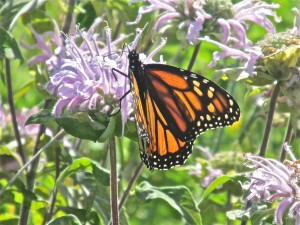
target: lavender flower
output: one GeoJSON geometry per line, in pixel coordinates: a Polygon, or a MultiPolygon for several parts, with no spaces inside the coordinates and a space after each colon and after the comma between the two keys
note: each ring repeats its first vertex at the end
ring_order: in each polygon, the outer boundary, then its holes
{"type": "MultiPolygon", "coordinates": [[[[246,200],[253,200],[257,201],[260,200],[264,202],[274,202],[276,199],[281,201],[280,202],[275,212],[275,222],[278,224],[282,224],[282,218],[284,213],[288,208],[288,215],[291,217],[295,217],[295,224],[300,224],[300,188],[298,185],[299,169],[299,165],[295,158],[292,158],[293,162],[288,166],[286,166],[277,160],[255,156],[248,154],[246,156],[247,162],[248,160],[247,166],[254,169],[254,171],[246,176],[250,179],[250,183],[242,185],[243,189],[247,190],[249,193],[246,200]]],[[[288,147],[286,144],[285,146],[286,150],[288,147]]],[[[288,149],[289,153],[291,151],[288,149]]]]}
{"type": "MultiPolygon", "coordinates": [[[[50,80],[46,85],[46,89],[54,96],[58,99],[53,110],[54,117],[60,117],[64,110],[69,111],[86,112],[92,110],[96,110],[108,115],[112,113],[115,109],[119,107],[119,101],[123,96],[121,112],[123,127],[127,119],[129,119],[133,110],[132,103],[133,102],[131,93],[125,95],[130,89],[128,77],[124,76],[128,71],[128,67],[129,63],[127,57],[127,53],[124,52],[120,55],[116,53],[119,51],[116,46],[129,36],[124,35],[114,41],[111,40],[111,30],[107,25],[104,30],[105,32],[106,44],[97,40],[97,35],[90,32],[81,31],[78,34],[66,37],[66,50],[65,55],[56,64],[52,62],[54,70],[50,76],[50,80]],[[75,44],[79,36],[82,41],[81,45],[75,44]]],[[[152,57],[165,44],[163,43],[147,57],[141,53],[141,60],[145,63],[153,62],[152,57]]],[[[142,29],[138,34],[133,42],[128,48],[135,49],[141,36],[142,29]]]]}
{"type": "MultiPolygon", "coordinates": [[[[202,147],[200,146],[196,149],[198,149],[205,154],[209,161],[207,162],[208,164],[205,169],[209,172],[208,173],[205,177],[203,177],[201,184],[203,187],[207,187],[217,178],[225,174],[223,172],[221,169],[215,168],[211,165],[211,159],[212,161],[214,157],[208,148],[202,147]]],[[[203,171],[202,165],[198,162],[197,162],[194,170],[189,173],[192,175],[197,176],[201,176],[202,174],[202,169],[203,171]]]]}
{"type": "Polygon", "coordinates": [[[134,24],[139,22],[143,14],[149,13],[158,10],[163,11],[158,19],[156,25],[156,30],[162,30],[163,27],[167,27],[171,22],[177,24],[180,29],[187,28],[186,39],[192,44],[205,40],[216,45],[222,49],[222,52],[214,52],[213,61],[209,64],[209,68],[215,66],[217,61],[229,56],[235,58],[241,59],[246,61],[245,71],[250,74],[254,73],[253,68],[257,60],[263,56],[259,48],[252,48],[251,41],[247,38],[246,31],[248,28],[246,22],[252,22],[257,24],[266,29],[268,33],[275,34],[275,29],[268,17],[272,17],[277,21],[281,21],[273,10],[279,8],[279,4],[268,4],[261,1],[251,0],[245,0],[235,4],[230,1],[222,0],[204,1],[200,0],[196,1],[187,1],[165,0],[161,1],[147,0],[150,5],[141,7],[135,21],[130,24],[134,24]],[[202,34],[207,35],[205,38],[202,34]]]}
{"type": "Polygon", "coordinates": [[[156,30],[158,31],[164,27],[168,24],[173,20],[176,20],[179,24],[179,29],[187,28],[187,35],[186,37],[188,41],[192,43],[197,42],[197,38],[198,38],[203,27],[203,25],[206,19],[210,19],[213,17],[204,11],[203,6],[205,2],[201,0],[196,1],[192,0],[183,1],[169,0],[164,0],[160,1],[154,0],[147,0],[151,4],[148,6],[142,6],[139,10],[138,15],[135,21],[127,24],[137,24],[141,19],[143,14],[149,13],[158,10],[164,11],[157,21],[156,26],[156,30]]]}
{"type": "MultiPolygon", "coordinates": [[[[18,128],[22,136],[29,136],[34,137],[38,134],[40,125],[38,124],[32,124],[25,126],[25,124],[30,115],[31,115],[39,111],[38,107],[34,107],[31,109],[22,108],[22,110],[17,112],[16,114],[18,123],[18,128]]],[[[48,132],[49,132],[48,128],[47,131],[48,132]]]]}
{"type": "Polygon", "coordinates": [[[1,101],[0,100],[1,105],[0,103],[0,128],[5,128],[7,124],[7,118],[5,109],[1,101]]]}
{"type": "MultiPolygon", "coordinates": [[[[31,115],[38,112],[38,108],[37,107],[33,107],[32,109],[23,108],[20,110],[16,110],[16,116],[18,124],[18,129],[20,133],[23,137],[34,137],[38,134],[39,130],[39,125],[37,124],[32,124],[25,126],[25,124],[30,115],[31,115]]],[[[11,130],[10,126],[12,125],[12,119],[9,111],[7,105],[0,105],[0,131],[6,131],[6,132],[11,130]]],[[[46,132],[48,136],[52,136],[52,134],[51,130],[47,129],[46,128],[46,132]]]]}
{"type": "Polygon", "coordinates": [[[24,48],[30,50],[36,49],[40,49],[43,53],[37,55],[32,58],[28,61],[28,65],[31,66],[37,63],[45,63],[48,67],[48,69],[51,69],[51,65],[48,63],[51,61],[55,61],[57,60],[57,56],[62,52],[63,52],[64,47],[63,42],[60,36],[61,36],[58,25],[55,21],[53,21],[54,27],[54,31],[49,31],[42,34],[37,33],[33,27],[29,24],[28,26],[29,28],[32,32],[37,42],[35,45],[30,45],[32,46],[27,45],[21,41],[20,40],[20,45],[24,48]],[[54,53],[52,49],[54,46],[54,53]]]}
{"type": "Polygon", "coordinates": [[[294,19],[294,26],[292,30],[291,29],[291,34],[295,35],[296,36],[300,36],[300,12],[297,8],[293,8],[292,10],[295,14],[296,15],[294,19]]]}
{"type": "Polygon", "coordinates": [[[213,167],[207,167],[209,174],[203,178],[203,179],[201,183],[203,187],[207,187],[217,178],[225,174],[223,172],[221,169],[211,168],[213,167]]]}
{"type": "MultiPolygon", "coordinates": [[[[110,113],[116,108],[120,98],[129,90],[129,80],[124,76],[118,76],[112,72],[112,67],[122,72],[127,71],[128,65],[125,54],[121,57],[113,52],[118,52],[115,46],[123,40],[125,36],[115,42],[111,42],[111,29],[106,26],[105,31],[107,45],[100,50],[99,45],[105,45],[97,40],[97,36],[89,32],[82,31],[75,35],[66,37],[66,56],[60,59],[57,64],[52,64],[54,70],[50,77],[50,81],[47,83],[46,88],[50,93],[58,98],[58,100],[54,107],[53,112],[54,116],[59,117],[65,107],[67,111],[73,111],[76,107],[78,111],[99,110],[104,113],[110,113]],[[79,47],[75,42],[78,38],[79,34],[83,42],[79,47]]],[[[129,116],[130,112],[127,106],[132,101],[125,97],[122,111],[122,115],[129,116]]]]}
{"type": "Polygon", "coordinates": [[[223,36],[220,42],[214,40],[208,37],[200,38],[200,40],[204,40],[214,44],[221,48],[223,52],[217,52],[213,53],[213,61],[208,65],[211,67],[215,66],[217,61],[229,56],[235,58],[246,61],[245,67],[245,71],[249,74],[254,74],[254,66],[258,59],[263,57],[263,53],[259,47],[253,47],[250,40],[247,38],[246,31],[248,27],[245,22],[252,22],[257,24],[261,26],[266,29],[269,34],[273,34],[276,32],[274,27],[272,23],[267,16],[272,16],[277,22],[281,21],[273,10],[280,7],[278,4],[268,4],[261,1],[245,0],[233,5],[232,9],[233,17],[231,18],[222,18],[217,19],[217,22],[223,31],[223,36]]]}

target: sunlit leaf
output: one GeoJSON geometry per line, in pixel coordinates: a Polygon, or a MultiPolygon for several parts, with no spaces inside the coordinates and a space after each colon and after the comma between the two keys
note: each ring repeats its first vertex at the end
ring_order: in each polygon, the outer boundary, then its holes
{"type": "Polygon", "coordinates": [[[89,172],[93,174],[95,178],[95,180],[102,184],[102,185],[109,186],[110,184],[110,176],[108,171],[100,167],[93,162],[88,158],[83,157],[73,161],[72,164],[65,168],[60,174],[60,175],[57,180],[57,184],[61,184],[64,180],[67,177],[73,174],[80,172],[89,172]]]}
{"type": "Polygon", "coordinates": [[[57,218],[56,218],[52,220],[48,223],[46,224],[51,225],[80,225],[82,224],[76,216],[72,215],[68,215],[64,216],[61,217],[57,218]]]}
{"type": "Polygon", "coordinates": [[[72,164],[67,167],[61,172],[59,178],[58,176],[57,183],[58,185],[62,183],[66,177],[67,177],[75,173],[82,172],[91,172],[92,170],[91,160],[88,158],[83,157],[78,159],[77,159],[72,162],[72,164]]]}
{"type": "Polygon", "coordinates": [[[154,200],[155,199],[159,199],[163,200],[169,204],[173,208],[184,217],[188,224],[202,224],[201,220],[200,211],[196,205],[192,195],[189,189],[183,186],[161,187],[157,187],[153,186],[146,182],[142,182],[139,186],[136,187],[136,196],[140,199],[146,201],[154,200]]]}
{"type": "Polygon", "coordinates": [[[264,223],[268,220],[269,223],[272,223],[273,221],[275,209],[273,208],[274,209],[270,208],[272,209],[262,209],[256,210],[253,214],[250,219],[253,225],[254,224],[266,224],[264,223]]]}
{"type": "Polygon", "coordinates": [[[227,182],[232,181],[243,180],[244,178],[245,177],[239,174],[234,174],[236,175],[224,175],[217,178],[206,188],[204,193],[200,202],[200,204],[216,189],[222,185],[226,184],[227,182]]]}
{"type": "Polygon", "coordinates": [[[36,80],[32,79],[30,80],[24,84],[22,86],[14,96],[14,97],[16,100],[20,99],[20,97],[24,96],[28,91],[34,87],[35,81],[36,80]]]}
{"type": "Polygon", "coordinates": [[[21,52],[15,39],[5,30],[1,28],[0,29],[0,58],[3,59],[5,58],[10,59],[18,59],[22,61],[23,61],[23,58],[21,52]]]}
{"type": "Polygon", "coordinates": [[[6,225],[17,224],[19,219],[19,217],[14,215],[10,213],[0,213],[0,224],[2,225],[6,225]]]}
{"type": "Polygon", "coordinates": [[[35,9],[41,6],[46,0],[33,0],[35,1],[29,0],[15,0],[11,1],[6,1],[6,4],[3,5],[0,10],[0,20],[3,27],[9,28],[11,29],[20,16],[25,13],[33,9],[35,9]]]}

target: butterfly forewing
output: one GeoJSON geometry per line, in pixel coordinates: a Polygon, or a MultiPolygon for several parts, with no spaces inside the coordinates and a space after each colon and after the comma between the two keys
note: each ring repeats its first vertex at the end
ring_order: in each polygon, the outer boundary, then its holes
{"type": "Polygon", "coordinates": [[[235,100],[224,90],[213,82],[205,78],[198,74],[192,73],[189,71],[166,65],[160,64],[148,64],[144,66],[144,73],[147,80],[149,94],[157,106],[163,117],[168,122],[169,128],[176,137],[183,141],[193,140],[200,134],[209,129],[231,125],[239,119],[240,115],[240,110],[235,100]]]}
{"type": "Polygon", "coordinates": [[[156,169],[168,169],[176,165],[182,165],[191,153],[192,148],[195,138],[200,134],[208,129],[227,126],[232,124],[238,120],[240,116],[240,111],[236,102],[229,94],[216,84],[200,75],[174,67],[162,64],[148,64],[144,65],[140,62],[138,54],[134,51],[129,52],[130,68],[130,76],[132,83],[133,92],[135,104],[135,114],[139,139],[141,158],[150,170],[156,169]]]}

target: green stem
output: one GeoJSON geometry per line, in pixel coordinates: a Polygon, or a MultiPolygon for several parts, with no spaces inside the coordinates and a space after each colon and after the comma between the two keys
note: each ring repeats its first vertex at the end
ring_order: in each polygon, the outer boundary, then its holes
{"type": "Polygon", "coordinates": [[[270,135],[272,123],[276,105],[277,99],[279,95],[280,91],[280,87],[282,83],[282,81],[278,81],[273,91],[270,102],[269,111],[268,113],[266,125],[263,138],[261,147],[260,151],[259,156],[265,156],[267,146],[270,135]]]}
{"type": "MultiPolygon", "coordinates": [[[[50,200],[50,205],[47,213],[44,219],[44,223],[42,224],[45,224],[50,221],[53,215],[54,208],[56,200],[57,194],[57,188],[56,185],[52,193],[50,200]]],[[[57,180],[60,174],[60,159],[59,157],[60,153],[60,149],[61,148],[57,147],[55,149],[55,180],[57,180]]]]}
{"type": "MultiPolygon", "coordinates": [[[[35,180],[36,176],[36,172],[39,162],[39,157],[36,158],[36,159],[32,161],[31,165],[28,170],[26,177],[27,186],[26,187],[27,191],[32,191],[34,188],[35,180]]],[[[19,224],[27,224],[30,211],[31,204],[31,200],[24,200],[24,202],[22,204],[19,224]]],[[[38,152],[39,147],[40,143],[40,139],[41,137],[44,133],[46,128],[45,125],[40,125],[38,134],[36,138],[36,142],[34,147],[33,156],[38,152]]],[[[47,109],[50,102],[49,98],[48,100],[45,100],[44,107],[42,108],[47,109]]]]}
{"type": "MultiPolygon", "coordinates": [[[[280,86],[281,88],[282,81],[278,81],[273,91],[270,102],[269,111],[268,113],[266,125],[263,138],[261,147],[259,155],[260,156],[262,157],[265,156],[267,146],[270,135],[272,123],[276,105],[277,99],[279,95],[280,91],[280,86]]],[[[251,201],[247,201],[246,204],[245,209],[247,209],[250,207],[251,207],[252,202],[251,201]]],[[[243,219],[245,220],[242,220],[241,225],[246,225],[248,220],[247,219],[243,219]]]]}
{"type": "Polygon", "coordinates": [[[201,46],[202,41],[201,43],[200,41],[197,45],[196,43],[194,50],[189,64],[187,70],[190,70],[188,71],[192,70],[192,68],[194,64],[197,57],[197,55],[201,46]]]}
{"type": "Polygon", "coordinates": [[[145,163],[141,162],[136,169],[133,175],[130,180],[128,185],[121,198],[119,204],[119,209],[121,212],[122,207],[126,201],[130,191],[133,185],[139,176],[143,167],[144,164],[145,163]]]}
{"type": "MultiPolygon", "coordinates": [[[[247,201],[246,204],[245,209],[249,209],[250,208],[252,203],[250,202],[252,201],[247,201]]],[[[247,225],[248,219],[242,219],[241,224],[242,225],[247,225]]]]}
{"type": "MultiPolygon", "coordinates": [[[[285,138],[282,144],[282,148],[281,152],[280,161],[283,162],[285,160],[286,156],[286,152],[284,148],[284,144],[286,143],[289,144],[291,140],[293,132],[293,128],[291,120],[291,118],[290,118],[289,118],[287,131],[286,132],[285,138]]],[[[291,117],[291,115],[289,116],[291,117]]]]}
{"type": "Polygon", "coordinates": [[[112,39],[113,40],[117,39],[117,38],[120,34],[121,27],[122,23],[121,20],[119,20],[114,30],[115,32],[112,39]]]}
{"type": "Polygon", "coordinates": [[[112,225],[119,225],[119,218],[118,199],[118,186],[117,167],[116,152],[116,148],[115,137],[111,137],[110,139],[109,137],[109,141],[110,161],[110,180],[111,200],[111,217],[112,225]]]}
{"type": "MultiPolygon", "coordinates": [[[[121,198],[119,204],[118,209],[119,207],[119,213],[120,213],[122,208],[126,201],[129,195],[129,193],[133,185],[139,176],[142,170],[144,164],[145,163],[141,162],[136,169],[128,184],[128,185],[121,198]]],[[[112,223],[110,220],[109,225],[112,225],[112,223]]]]}
{"type": "Polygon", "coordinates": [[[12,119],[12,121],[15,137],[17,144],[17,150],[21,158],[23,165],[26,163],[26,158],[23,147],[21,141],[21,139],[19,131],[18,126],[15,109],[13,95],[12,84],[10,67],[10,63],[9,59],[5,59],[5,72],[6,76],[7,90],[8,102],[12,119]]]}
{"type": "Polygon", "coordinates": [[[68,9],[67,14],[64,20],[64,23],[62,29],[63,34],[67,34],[69,32],[71,23],[73,17],[73,13],[75,6],[76,0],[69,0],[68,3],[68,9]]]}
{"type": "MultiPolygon", "coordinates": [[[[226,212],[231,210],[232,208],[231,209],[232,201],[231,203],[232,198],[231,200],[232,196],[230,189],[227,193],[227,198],[225,207],[226,211],[226,212]]],[[[232,220],[227,217],[227,225],[232,225],[232,220]]]]}

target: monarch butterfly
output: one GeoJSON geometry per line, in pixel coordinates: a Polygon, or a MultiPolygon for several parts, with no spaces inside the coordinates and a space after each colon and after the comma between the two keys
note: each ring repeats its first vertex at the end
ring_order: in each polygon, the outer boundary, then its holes
{"type": "Polygon", "coordinates": [[[216,84],[200,75],[189,71],[168,65],[162,64],[143,64],[140,59],[138,53],[134,50],[129,50],[128,58],[129,60],[129,77],[135,104],[135,115],[139,139],[140,155],[142,160],[147,167],[152,171],[155,169],[169,169],[174,166],[183,164],[191,153],[194,141],[197,136],[209,129],[220,127],[228,126],[239,120],[240,114],[239,106],[232,96],[216,84]]]}

